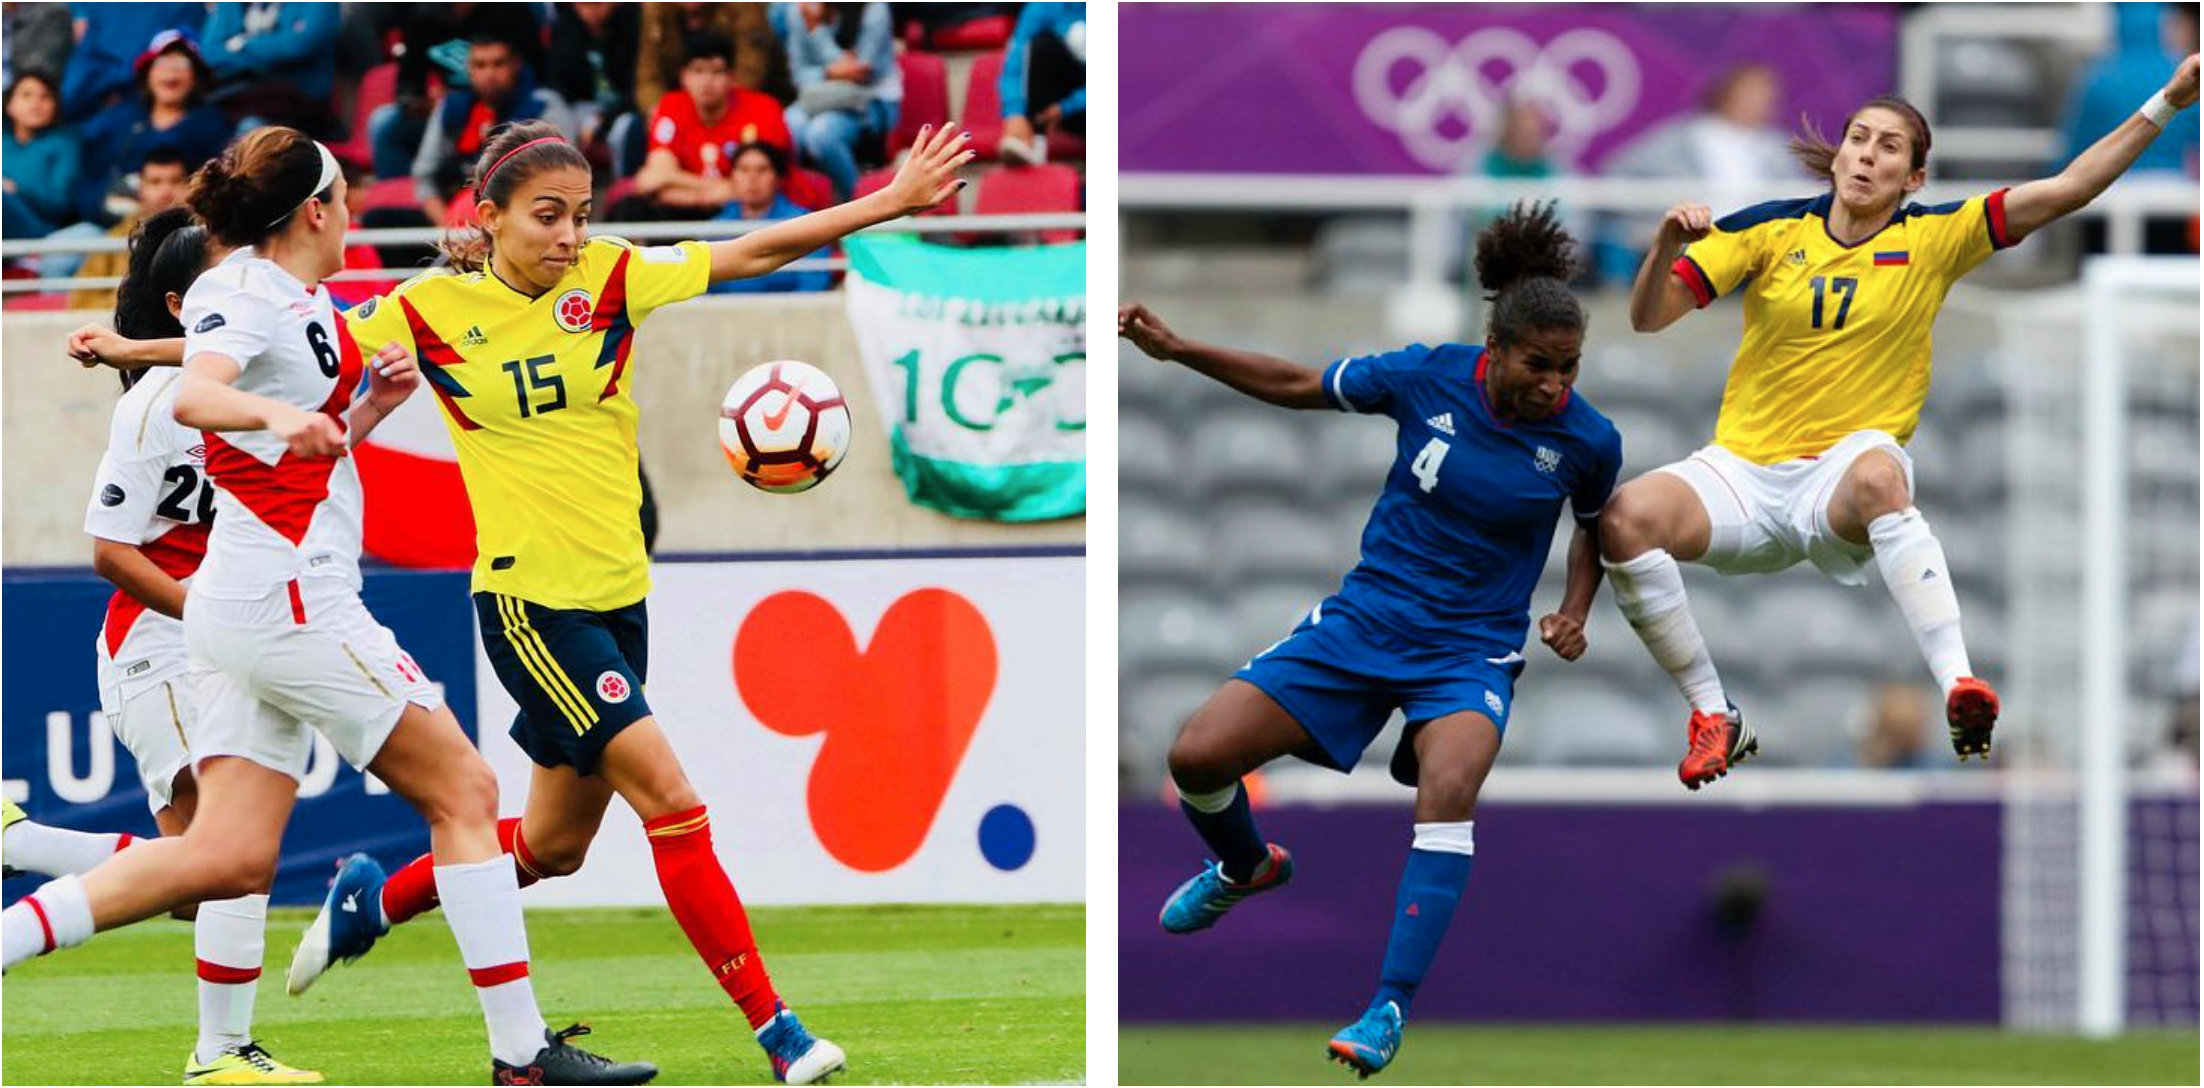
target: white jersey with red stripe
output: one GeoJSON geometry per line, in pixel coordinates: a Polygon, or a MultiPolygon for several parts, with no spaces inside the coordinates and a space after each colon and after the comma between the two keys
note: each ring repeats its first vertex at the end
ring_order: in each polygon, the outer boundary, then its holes
{"type": "MultiPolygon", "coordinates": [[[[120,398],[111,421],[109,446],[101,461],[85,517],[85,532],[95,537],[136,547],[165,574],[182,581],[191,578],[205,557],[214,512],[215,488],[204,476],[204,441],[201,433],[174,422],[173,407],[181,371],[153,371],[120,398]]],[[[189,669],[181,622],[150,609],[118,588],[110,599],[97,646],[105,686],[110,678],[125,699],[189,669]]]]}
{"type": "MultiPolygon", "coordinates": [[[[206,432],[205,466],[220,490],[208,554],[193,585],[193,595],[238,601],[257,600],[300,578],[342,578],[356,592],[360,587],[363,500],[359,477],[350,457],[301,458],[271,431],[206,432]]],[[[185,360],[209,353],[225,355],[241,366],[233,387],[305,410],[324,412],[345,429],[345,412],[362,373],[362,358],[345,325],[338,320],[326,285],[309,291],[293,275],[247,248],[235,251],[196,280],[184,300],[185,360]]]]}

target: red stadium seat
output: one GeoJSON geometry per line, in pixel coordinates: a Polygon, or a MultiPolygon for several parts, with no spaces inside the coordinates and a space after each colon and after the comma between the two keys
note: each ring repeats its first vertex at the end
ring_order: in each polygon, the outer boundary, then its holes
{"type": "Polygon", "coordinates": [[[823,173],[799,167],[791,170],[784,187],[784,194],[793,202],[809,210],[820,210],[836,204],[831,181],[823,173]]]}
{"type": "Polygon", "coordinates": [[[362,199],[361,214],[387,208],[405,208],[419,210],[421,203],[415,194],[413,181],[411,176],[379,180],[370,184],[362,199]]]}
{"type": "Polygon", "coordinates": [[[888,153],[891,157],[912,145],[919,129],[927,125],[937,126],[948,120],[949,104],[946,64],[942,57],[929,53],[906,51],[898,58],[904,87],[898,122],[889,139],[888,153]]]}
{"type": "MultiPolygon", "coordinates": [[[[1081,202],[1081,177],[1074,168],[1058,164],[1004,167],[993,170],[980,178],[975,208],[976,214],[1078,212],[1081,202]]],[[[1064,242],[1076,240],[1081,232],[1067,229],[1039,232],[1042,242],[1064,242]]]]}
{"type": "Polygon", "coordinates": [[[1086,146],[1082,137],[1062,132],[1052,132],[1047,135],[1046,142],[1047,158],[1052,161],[1084,161],[1086,146]]]}
{"type": "Polygon", "coordinates": [[[981,50],[999,50],[1007,44],[1015,28],[1015,17],[1010,15],[988,15],[950,26],[935,29],[929,37],[928,44],[934,50],[946,52],[981,50]]]}
{"type": "Polygon", "coordinates": [[[997,51],[977,57],[968,74],[963,116],[958,119],[963,127],[972,133],[972,145],[980,159],[993,159],[997,153],[1002,133],[1002,104],[998,86],[1004,63],[1004,52],[997,51]]]}
{"type": "Polygon", "coordinates": [[[372,153],[368,119],[375,109],[394,100],[397,66],[396,62],[386,62],[369,69],[363,74],[357,87],[357,96],[348,137],[342,143],[331,145],[331,151],[341,159],[366,167],[371,163],[372,153]]]}

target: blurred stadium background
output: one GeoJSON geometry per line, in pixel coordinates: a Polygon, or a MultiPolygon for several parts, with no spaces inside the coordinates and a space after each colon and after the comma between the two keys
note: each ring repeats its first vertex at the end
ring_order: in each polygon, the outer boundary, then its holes
{"type": "MultiPolygon", "coordinates": [[[[81,829],[154,834],[134,768],[99,715],[92,647],[110,587],[91,572],[82,511],[107,436],[116,383],[65,358],[62,339],[82,322],[107,320],[130,226],[181,197],[180,178],[254,124],[281,121],[304,127],[340,152],[352,181],[353,243],[332,291],[355,303],[430,263],[440,229],[472,214],[464,171],[489,124],[535,115],[561,125],[597,164],[597,233],[646,240],[724,237],[882,185],[921,126],[957,120],[980,152],[963,191],[945,208],[803,261],[753,288],[669,307],[642,329],[635,371],[655,568],[652,698],[707,801],[724,813],[717,842],[751,904],[1072,904],[1038,940],[970,952],[1012,976],[1047,975],[1015,1017],[1073,1035],[987,1075],[1075,1078],[1083,1066],[1076,905],[1084,900],[1080,759],[1084,498],[1084,6],[1080,4],[8,4],[4,384],[5,789],[38,820],[81,829]],[[811,361],[837,379],[856,417],[855,447],[831,482],[805,496],[770,496],[739,484],[716,449],[717,402],[746,367],[781,357],[811,361]],[[839,635],[874,654],[806,676],[762,677],[732,648],[761,602],[815,594],[806,629],[771,632],[831,651],[839,635]],[[853,706],[849,728],[877,731],[828,767],[818,737],[752,709],[759,684],[801,684],[853,706]],[[946,667],[909,652],[912,634],[992,664],[989,690],[950,700],[946,667]],[[925,489],[924,456],[945,449],[996,474],[951,501],[925,489]],[[843,812],[808,787],[825,776],[890,781],[869,812],[843,812]],[[685,205],[665,200],[646,174],[669,151],[678,169],[718,185],[685,205]],[[765,187],[737,183],[751,142],[776,148],[765,187]],[[840,50],[861,63],[837,95],[819,90],[840,50]],[[850,121],[817,143],[797,104],[850,121]],[[1046,486],[994,500],[989,486],[1038,471],[1046,486]],[[835,143],[852,131],[853,186],[834,177],[835,143]],[[890,615],[918,623],[887,646],[890,615]],[[725,96],[719,128],[700,121],[725,96]]],[[[473,529],[444,427],[429,397],[416,397],[357,454],[369,496],[366,600],[433,675],[501,775],[507,811],[519,811],[528,764],[504,734],[513,708],[480,656],[467,591],[473,529]]],[[[393,865],[427,849],[426,829],[399,800],[321,750],[303,786],[276,887],[277,905],[319,903],[332,860],[362,849],[393,865]]],[[[531,909],[661,902],[632,814],[618,805],[584,871],[530,892],[531,909]]],[[[82,1041],[41,1044],[10,1015],[8,1079],[142,1074],[25,1062],[82,1053],[82,1041]]],[[[820,1001],[868,1002],[886,992],[828,938],[816,945],[820,1001]]],[[[912,963],[899,1017],[923,1017],[931,973],[912,963]]],[[[870,1075],[921,1080],[964,1076],[874,1063],[870,1075]]],[[[189,951],[171,980],[188,1019],[189,951]]],[[[981,995],[960,994],[974,1017],[991,1017],[981,995]]],[[[43,1022],[85,1027],[51,1005],[43,1022]]],[[[261,1003],[265,1021],[285,1014],[279,997],[261,1003]]],[[[294,942],[271,934],[271,963],[294,942]]],[[[38,881],[10,880],[10,903],[38,881]]]]}
{"type": "MultiPolygon", "coordinates": [[[[1760,761],[1697,795],[1676,785],[1684,707],[1603,592],[1591,625],[1592,654],[1571,666],[1532,646],[1506,746],[1479,812],[1485,860],[1418,1008],[1419,1020],[1607,1022],[1673,1019],[1974,1026],[2060,1033],[2175,1029],[2193,1056],[2198,1015],[2198,127],[2192,110],[2095,206],[1986,264],[1954,291],[1937,328],[1934,390],[1913,443],[1920,501],[1953,558],[1974,665],[2006,694],[1994,768],[1959,767],[1950,755],[1933,684],[1883,590],[1846,591],[1807,568],[1739,581],[1687,568],[1694,606],[1731,693],[1761,731],[1760,761]]],[[[1927,203],[2051,173],[2145,99],[2197,45],[2194,4],[1535,5],[1134,5],[1122,5],[1121,299],[1148,302],[1181,333],[1320,363],[1419,339],[1481,339],[1480,295],[1463,257],[1484,216],[1518,198],[1555,198],[1593,258],[1580,286],[1593,316],[1579,388],[1621,426],[1628,478],[1706,442],[1742,321],[1723,305],[1654,337],[1628,331],[1627,285],[1660,211],[1684,198],[1734,208],[1820,190],[1780,153],[1801,113],[1833,131],[1857,102],[1892,89],[1920,105],[1935,127],[1927,203]]],[[[1360,528],[1392,456],[1393,433],[1376,420],[1272,409],[1120,345],[1121,1059],[1128,1084],[1156,1075],[1240,1077],[1227,1032],[1169,1034],[1162,1025],[1221,1020],[1343,1023],[1368,993],[1408,832],[1410,798],[1384,774],[1392,731],[1351,778],[1288,762],[1263,776],[1267,831],[1296,850],[1303,880],[1195,946],[1165,939],[1153,914],[1201,849],[1167,800],[1163,755],[1183,718],[1236,666],[1280,636],[1356,562],[1360,528]]],[[[1419,1066],[1413,1027],[1402,1060],[1408,1077],[1638,1075],[1480,1062],[1419,1066]]],[[[1564,547],[1556,546],[1535,609],[1558,602],[1564,547]]],[[[1746,1073],[1813,1083],[1815,1064],[1746,1073]]],[[[1717,1056],[1673,1075],[1725,1077],[1717,1056]]]]}

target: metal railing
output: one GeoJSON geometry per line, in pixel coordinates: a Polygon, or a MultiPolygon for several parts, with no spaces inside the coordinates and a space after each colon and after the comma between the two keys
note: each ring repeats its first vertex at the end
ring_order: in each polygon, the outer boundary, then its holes
{"type": "MultiPolygon", "coordinates": [[[[909,217],[869,227],[859,233],[970,233],[1001,234],[1086,229],[1086,214],[1077,212],[909,217]]],[[[692,220],[682,221],[592,224],[591,233],[641,241],[715,240],[736,237],[774,225],[776,221],[692,220]]],[[[122,252],[127,240],[113,235],[93,238],[48,238],[0,242],[0,260],[44,254],[85,254],[122,252]]],[[[434,245],[446,234],[442,227],[352,229],[346,236],[347,245],[434,245]]],[[[112,289],[120,283],[120,277],[29,278],[0,281],[0,294],[24,294],[89,289],[112,289]]],[[[420,267],[345,270],[328,278],[330,282],[393,280],[418,274],[420,267]]],[[[847,270],[847,258],[802,258],[784,267],[788,271],[847,270]]]]}

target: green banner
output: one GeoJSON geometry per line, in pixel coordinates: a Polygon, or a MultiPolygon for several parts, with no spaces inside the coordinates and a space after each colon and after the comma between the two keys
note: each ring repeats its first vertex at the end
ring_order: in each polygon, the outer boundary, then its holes
{"type": "Polygon", "coordinates": [[[1004,521],[1032,521],[1079,515],[1085,511],[1085,244],[1017,248],[951,248],[908,239],[859,236],[845,242],[853,268],[847,282],[848,313],[890,436],[896,470],[913,502],[954,516],[1004,521]]]}

